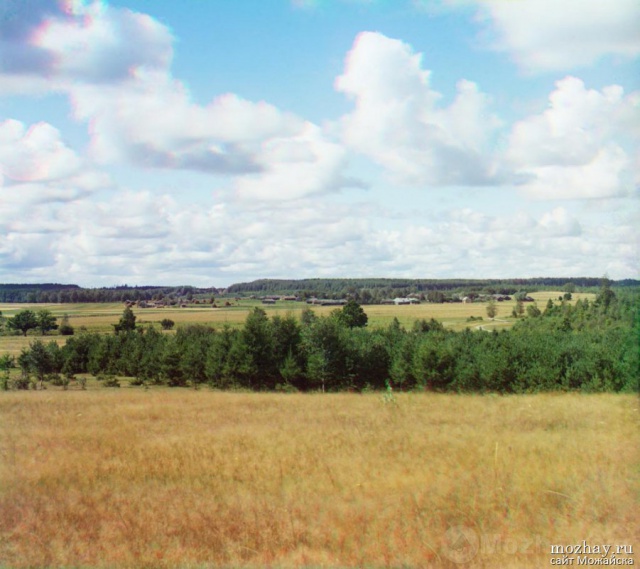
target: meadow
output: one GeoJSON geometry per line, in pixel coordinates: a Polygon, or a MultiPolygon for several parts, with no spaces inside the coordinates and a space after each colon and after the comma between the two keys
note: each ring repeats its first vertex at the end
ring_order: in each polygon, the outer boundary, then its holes
{"type": "MultiPolygon", "coordinates": [[[[510,328],[516,321],[510,316],[516,301],[498,302],[498,313],[495,320],[490,320],[486,313],[486,303],[454,303],[438,304],[424,303],[417,305],[368,305],[363,307],[369,318],[369,327],[376,328],[388,326],[395,317],[405,328],[410,328],[416,320],[433,318],[443,323],[446,328],[458,331],[468,328],[489,330],[510,328]],[[467,321],[471,317],[478,318],[483,317],[482,321],[467,321]]],[[[177,327],[193,324],[204,324],[219,328],[226,325],[236,328],[241,327],[249,313],[256,307],[264,309],[270,318],[275,315],[284,316],[288,314],[298,315],[306,308],[310,308],[320,316],[325,316],[336,310],[335,306],[315,306],[300,302],[279,302],[275,305],[263,305],[258,300],[242,299],[238,301],[231,300],[231,306],[221,306],[214,309],[207,305],[190,305],[185,308],[176,307],[160,308],[133,308],[138,324],[160,327],[160,321],[166,318],[173,320],[177,327]]],[[[35,311],[46,309],[59,319],[68,314],[70,324],[78,331],[84,329],[90,332],[113,333],[113,324],[117,323],[123,311],[123,303],[59,304],[12,304],[0,303],[0,311],[4,317],[11,317],[21,310],[28,309],[35,311]]],[[[37,331],[31,331],[28,336],[0,336],[0,354],[9,353],[16,356],[37,336],[37,331]]],[[[542,310],[549,299],[556,301],[563,292],[555,291],[543,291],[530,294],[542,310]]],[[[597,295],[590,293],[574,293],[572,303],[582,299],[594,300],[597,295]]],[[[67,339],[54,334],[47,337],[47,341],[53,340],[62,345],[67,339]]]]}
{"type": "Polygon", "coordinates": [[[156,388],[83,391],[7,392],[0,396],[0,567],[46,567],[191,568],[220,567],[412,567],[533,568],[550,566],[550,545],[590,542],[637,545],[640,534],[639,480],[640,456],[636,441],[640,420],[636,395],[547,394],[524,396],[409,394],[250,394],[156,388]]]}

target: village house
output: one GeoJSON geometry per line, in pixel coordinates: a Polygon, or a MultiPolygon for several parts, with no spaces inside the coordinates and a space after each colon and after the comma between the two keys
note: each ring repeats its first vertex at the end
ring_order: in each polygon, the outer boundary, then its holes
{"type": "Polygon", "coordinates": [[[392,300],[395,305],[397,305],[421,304],[420,303],[420,302],[417,298],[411,297],[398,297],[392,300]]]}

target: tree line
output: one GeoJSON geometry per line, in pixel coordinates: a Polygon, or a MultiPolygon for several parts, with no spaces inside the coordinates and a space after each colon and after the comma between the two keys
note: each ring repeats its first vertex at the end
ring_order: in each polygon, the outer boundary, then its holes
{"type": "MultiPolygon", "coordinates": [[[[558,289],[570,284],[575,292],[576,287],[587,288],[599,288],[602,279],[589,277],[569,278],[541,277],[526,279],[429,279],[355,278],[351,279],[341,278],[283,279],[261,279],[244,283],[233,284],[226,290],[231,294],[294,294],[324,296],[332,298],[345,298],[366,291],[375,296],[386,296],[422,293],[433,291],[445,292],[500,294],[511,294],[523,290],[533,291],[545,289],[558,289]]],[[[640,281],[619,281],[611,284],[619,286],[640,286],[640,281]]]]}
{"type": "Polygon", "coordinates": [[[190,286],[122,286],[99,288],[83,288],[77,285],[50,284],[0,284],[0,302],[5,303],[91,303],[137,301],[165,300],[177,302],[182,299],[189,299],[195,297],[208,297],[219,293],[219,288],[201,288],[190,286]]]}
{"type": "MultiPolygon", "coordinates": [[[[375,304],[389,298],[406,296],[412,294],[431,302],[447,302],[457,300],[466,295],[500,294],[512,295],[520,291],[531,292],[548,289],[566,289],[573,293],[578,289],[585,291],[596,291],[602,280],[597,278],[582,277],[576,278],[490,279],[400,279],[378,278],[344,279],[262,279],[246,283],[233,284],[226,289],[212,287],[204,288],[189,286],[122,286],[99,288],[83,288],[76,285],[52,284],[0,284],[0,303],[79,303],[139,301],[161,301],[170,305],[194,299],[210,299],[219,295],[235,296],[294,295],[303,300],[313,297],[335,299],[353,299],[362,304],[375,304]]],[[[616,289],[640,286],[640,281],[626,280],[610,282],[616,289]]]]}
{"type": "MultiPolygon", "coordinates": [[[[94,374],[108,386],[118,386],[123,377],[135,385],[161,385],[196,388],[205,385],[218,389],[333,391],[379,389],[520,393],[554,390],[612,391],[637,391],[640,366],[638,344],[638,294],[617,294],[605,284],[594,302],[581,300],[572,305],[565,301],[549,301],[546,307],[521,318],[510,330],[486,332],[481,330],[450,331],[434,320],[417,320],[411,328],[404,328],[397,319],[385,328],[368,329],[366,312],[354,300],[322,318],[310,309],[303,310],[300,317],[276,315],[270,318],[260,307],[252,311],[241,328],[192,325],[178,328],[175,334],[137,325],[135,315],[127,308],[111,334],[81,333],[69,338],[63,347],[37,339],[17,359],[15,365],[21,369],[21,386],[48,381],[68,383],[78,374],[94,374]]],[[[5,356],[5,368],[11,363],[5,356]]]]}

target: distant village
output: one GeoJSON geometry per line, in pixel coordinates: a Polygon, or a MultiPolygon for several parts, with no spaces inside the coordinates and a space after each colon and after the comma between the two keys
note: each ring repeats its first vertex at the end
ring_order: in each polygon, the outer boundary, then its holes
{"type": "MultiPolygon", "coordinates": [[[[265,305],[274,305],[280,302],[304,302],[309,305],[324,306],[344,306],[349,299],[310,298],[304,299],[295,295],[269,295],[263,296],[252,295],[244,297],[234,297],[230,299],[221,298],[217,300],[212,297],[208,299],[203,298],[154,300],[124,301],[125,307],[152,308],[178,307],[185,308],[196,306],[209,305],[213,308],[228,307],[236,305],[243,299],[258,300],[265,305]]],[[[416,294],[392,298],[367,303],[382,305],[416,305],[424,302],[432,304],[453,303],[484,303],[492,301],[501,302],[512,300],[512,296],[503,294],[471,294],[467,296],[451,295],[453,296],[416,294]]],[[[533,303],[534,299],[525,293],[516,294],[516,300],[533,303]]]]}

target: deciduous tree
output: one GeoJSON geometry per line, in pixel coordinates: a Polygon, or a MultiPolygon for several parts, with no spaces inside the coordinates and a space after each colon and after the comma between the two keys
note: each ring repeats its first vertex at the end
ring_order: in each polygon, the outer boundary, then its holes
{"type": "Polygon", "coordinates": [[[610,281],[606,275],[602,279],[600,290],[597,296],[595,303],[599,306],[606,312],[609,307],[616,297],[616,296],[611,287],[610,281]]]}
{"type": "Polygon", "coordinates": [[[350,328],[361,327],[365,327],[368,322],[368,316],[359,304],[353,300],[349,300],[340,311],[337,311],[336,315],[341,322],[350,328]]]}
{"type": "Polygon", "coordinates": [[[16,314],[13,318],[9,319],[7,326],[11,329],[22,332],[25,337],[28,331],[38,327],[38,319],[35,313],[31,310],[22,310],[16,314]]]}
{"type": "Polygon", "coordinates": [[[39,310],[36,316],[37,318],[38,328],[43,336],[49,331],[58,329],[57,319],[48,309],[43,309],[39,310]]]}
{"type": "Polygon", "coordinates": [[[486,308],[487,315],[492,319],[495,318],[498,312],[498,308],[495,301],[494,299],[490,300],[486,308]]]}
{"type": "Polygon", "coordinates": [[[255,371],[255,375],[252,379],[252,387],[273,387],[277,374],[277,369],[274,355],[275,339],[273,333],[273,329],[264,310],[260,308],[254,308],[252,312],[247,316],[242,333],[243,338],[248,353],[255,371]]]}
{"type": "Polygon", "coordinates": [[[40,389],[42,389],[44,378],[46,374],[52,372],[52,358],[50,352],[41,340],[37,340],[31,344],[28,357],[30,370],[34,372],[40,384],[40,389]]]}

